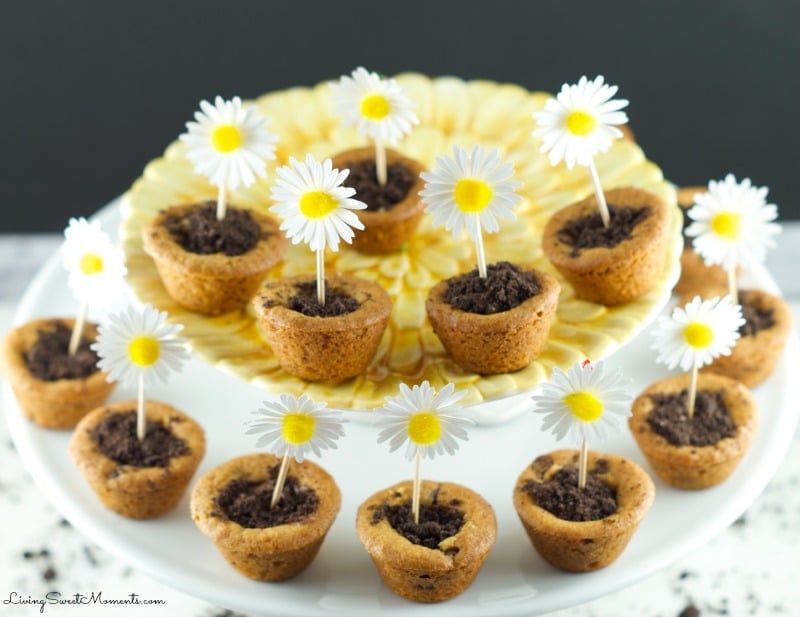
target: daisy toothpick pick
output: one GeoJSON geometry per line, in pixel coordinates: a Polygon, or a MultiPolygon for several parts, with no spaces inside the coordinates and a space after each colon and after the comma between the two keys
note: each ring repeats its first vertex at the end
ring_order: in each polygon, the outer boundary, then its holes
{"type": "Polygon", "coordinates": [[[471,155],[458,146],[453,146],[453,157],[445,156],[436,159],[436,166],[429,172],[424,172],[420,175],[426,182],[424,190],[419,193],[426,205],[425,211],[433,216],[434,225],[443,225],[456,236],[464,229],[475,243],[479,276],[485,279],[487,275],[485,251],[483,245],[482,232],[494,233],[499,230],[498,218],[515,219],[513,207],[522,199],[514,192],[522,183],[510,180],[514,172],[511,163],[502,163],[496,149],[487,153],[480,145],[474,145],[471,155]]]}
{"type": "Polygon", "coordinates": [[[141,441],[145,436],[144,388],[157,380],[166,381],[170,371],[180,371],[183,362],[190,357],[184,346],[187,340],[174,335],[184,326],[166,324],[167,313],[159,311],[148,304],[142,310],[130,306],[126,311],[110,315],[108,325],[100,326],[97,342],[90,347],[99,355],[98,366],[109,373],[108,380],[138,384],[137,411],[137,437],[141,441]]]}
{"type": "Polygon", "coordinates": [[[378,437],[378,444],[388,440],[391,453],[407,442],[406,455],[409,460],[415,460],[415,466],[412,496],[412,512],[415,524],[419,524],[420,493],[421,485],[420,466],[421,458],[427,457],[432,459],[435,455],[446,453],[452,455],[459,448],[456,439],[468,440],[467,433],[464,427],[474,424],[455,403],[463,396],[464,392],[455,392],[454,384],[448,384],[437,393],[427,380],[420,385],[415,385],[411,388],[401,383],[399,396],[387,398],[384,406],[375,410],[379,417],[378,424],[382,429],[378,437]]]}
{"type": "Polygon", "coordinates": [[[342,76],[338,82],[331,83],[336,111],[342,116],[343,126],[355,126],[361,136],[371,138],[375,146],[376,173],[379,185],[385,185],[387,180],[386,145],[392,145],[411,131],[412,125],[420,123],[413,109],[414,105],[404,90],[394,79],[383,79],[376,73],[367,71],[364,67],[358,67],[348,76],[342,76]]]}
{"type": "Polygon", "coordinates": [[[316,253],[317,275],[317,298],[320,305],[325,305],[325,266],[324,255],[326,247],[338,252],[340,239],[350,244],[354,235],[353,229],[363,230],[364,226],[353,211],[368,208],[365,203],[352,198],[356,189],[342,186],[342,182],[348,177],[350,171],[334,169],[330,158],[321,163],[309,154],[304,164],[291,157],[289,165],[276,169],[277,179],[270,196],[276,203],[269,209],[282,219],[280,227],[294,245],[304,241],[316,253]]]}
{"type": "Polygon", "coordinates": [[[690,420],[694,412],[699,369],[708,364],[721,355],[729,355],[733,346],[739,337],[739,328],[745,323],[740,305],[732,303],[730,296],[719,297],[704,301],[697,296],[683,308],[676,307],[670,317],[661,317],[654,332],[655,341],[652,349],[659,351],[656,361],[665,363],[670,370],[679,365],[683,371],[691,370],[690,386],[687,402],[687,414],[690,420]]]}
{"type": "Polygon", "coordinates": [[[588,438],[603,439],[609,429],[618,429],[631,414],[630,409],[632,398],[626,391],[628,383],[618,370],[606,373],[603,362],[592,363],[587,360],[574,364],[566,373],[555,366],[550,381],[542,385],[540,394],[533,395],[535,406],[533,411],[544,415],[542,428],[553,432],[559,440],[567,436],[575,440],[580,439],[581,446],[579,460],[579,488],[584,490],[586,483],[588,448],[588,438]]]}
{"type": "Polygon", "coordinates": [[[110,239],[97,222],[89,222],[83,218],[72,218],[64,232],[65,240],[62,253],[65,267],[68,273],[68,283],[80,305],[68,347],[69,355],[74,354],[78,348],[90,305],[107,305],[117,298],[123,286],[123,279],[127,272],[122,251],[111,243],[110,239]]]}
{"type": "Polygon", "coordinates": [[[563,159],[570,170],[577,163],[589,169],[604,226],[608,227],[610,217],[605,197],[594,161],[594,154],[608,150],[614,139],[624,136],[616,126],[628,123],[627,115],[621,110],[628,105],[628,100],[612,98],[618,90],[618,86],[605,84],[601,74],[591,82],[583,75],[576,84],[564,84],[556,97],[548,100],[543,111],[532,114],[540,127],[533,131],[533,136],[542,138],[541,152],[549,154],[551,164],[556,165],[563,159]]]}
{"type": "Polygon", "coordinates": [[[257,441],[257,447],[266,447],[282,460],[272,494],[270,508],[276,507],[280,499],[288,472],[289,459],[294,458],[298,463],[302,463],[305,457],[312,452],[317,456],[321,456],[321,449],[337,449],[336,441],[344,435],[340,413],[326,409],[326,403],[315,403],[304,394],[297,398],[283,393],[277,401],[263,401],[263,407],[253,412],[257,419],[246,422],[249,427],[245,434],[262,434],[257,441]]]}
{"type": "Polygon", "coordinates": [[[780,225],[771,222],[777,218],[777,206],[767,203],[766,198],[768,191],[767,187],[754,187],[748,177],[738,184],[733,174],[728,174],[723,181],[709,181],[708,192],[695,195],[695,205],[686,213],[693,222],[686,230],[686,236],[694,238],[693,247],[703,258],[707,265],[721,265],[726,271],[728,276],[729,292],[734,304],[738,303],[738,291],[736,279],[737,266],[745,259],[753,263],[762,263],[766,256],[766,248],[774,246],[773,236],[780,232],[780,225]]]}
{"type": "Polygon", "coordinates": [[[194,163],[194,172],[207,176],[218,189],[217,210],[217,220],[224,219],[226,212],[227,190],[235,190],[239,185],[250,186],[257,176],[262,177],[266,175],[265,160],[275,159],[275,144],[278,138],[266,130],[270,120],[260,117],[253,106],[244,107],[239,96],[227,101],[217,96],[213,105],[205,100],[200,103],[201,111],[195,112],[195,121],[186,123],[187,131],[179,137],[188,147],[187,157],[194,163]]]}

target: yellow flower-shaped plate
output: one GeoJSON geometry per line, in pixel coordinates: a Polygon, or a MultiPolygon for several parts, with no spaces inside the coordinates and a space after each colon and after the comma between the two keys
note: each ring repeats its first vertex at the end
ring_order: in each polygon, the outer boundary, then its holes
{"type": "MultiPolygon", "coordinates": [[[[515,166],[515,178],[523,183],[517,221],[505,222],[498,233],[484,236],[488,262],[505,260],[535,267],[559,277],[562,287],[557,314],[544,353],[526,368],[510,374],[483,376],[464,371],[452,361],[431,329],[424,307],[427,291],[438,281],[475,268],[473,245],[466,236],[457,241],[425,217],[405,250],[386,256],[365,256],[347,247],[326,256],[326,271],[346,272],[382,283],[395,303],[391,320],[370,368],[362,375],[342,383],[308,382],[284,372],[260,333],[251,309],[210,318],[181,309],[165,292],[151,258],[142,249],[141,226],[163,208],[216,198],[216,188],[193,172],[184,145],[176,141],[167,148],[163,157],[152,161],[122,199],[122,236],[131,286],[139,299],[169,312],[171,321],[183,324],[195,354],[218,367],[275,393],[307,394],[336,408],[370,410],[383,404],[386,395],[395,395],[400,382],[417,383],[427,379],[437,389],[450,381],[465,392],[464,403],[494,401],[531,390],[557,366],[564,368],[583,358],[601,359],[635,336],[666,303],[679,273],[679,254],[682,246],[679,215],[674,216],[673,237],[666,267],[650,292],[627,305],[610,308],[580,300],[542,255],[540,239],[545,223],[554,211],[586,196],[592,189],[588,170],[581,168],[552,167],[531,133],[535,124],[531,114],[543,108],[548,94],[527,91],[517,85],[403,74],[396,78],[416,103],[420,124],[396,149],[430,167],[437,156],[450,152],[454,143],[469,149],[476,143],[496,149],[515,166]]],[[[254,102],[261,113],[273,120],[269,129],[279,135],[277,160],[268,162],[268,175],[247,189],[241,188],[229,196],[229,203],[265,212],[272,205],[269,196],[276,167],[309,153],[319,158],[330,157],[340,151],[365,145],[354,129],[344,129],[333,114],[328,85],[321,84],[314,88],[298,88],[264,95],[254,102]]],[[[657,194],[671,204],[676,204],[675,192],[658,167],[647,160],[636,143],[619,139],[608,152],[595,159],[604,188],[635,185],[657,194]]],[[[270,278],[315,272],[314,254],[304,245],[290,246],[284,261],[271,269],[270,278]]]]}

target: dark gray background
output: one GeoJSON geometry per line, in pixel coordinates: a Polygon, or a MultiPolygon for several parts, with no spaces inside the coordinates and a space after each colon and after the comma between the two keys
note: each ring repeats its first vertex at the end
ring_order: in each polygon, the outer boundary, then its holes
{"type": "Polygon", "coordinates": [[[89,215],[131,185],[146,163],[182,132],[200,100],[215,95],[253,97],[263,92],[335,78],[359,65],[390,75],[404,70],[515,82],[531,89],[557,90],[562,82],[603,73],[630,102],[631,125],[647,154],[678,184],[703,183],[731,172],[769,187],[783,218],[800,218],[800,185],[797,154],[800,89],[800,4],[791,0],[663,1],[551,1],[429,2],[391,0],[296,2],[197,0],[186,2],[143,0],[117,1],[3,0],[0,10],[0,66],[2,78],[0,150],[0,231],[60,231],[71,215],[89,215]]]}

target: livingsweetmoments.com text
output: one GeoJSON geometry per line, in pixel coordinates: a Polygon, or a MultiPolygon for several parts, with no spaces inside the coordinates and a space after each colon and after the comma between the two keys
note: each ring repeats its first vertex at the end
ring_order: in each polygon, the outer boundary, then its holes
{"type": "Polygon", "coordinates": [[[53,590],[42,597],[38,597],[11,592],[7,598],[3,600],[3,605],[39,605],[39,613],[44,613],[47,606],[83,605],[98,605],[115,606],[138,605],[142,606],[149,605],[165,605],[167,601],[160,599],[150,599],[142,598],[138,594],[132,593],[121,598],[107,598],[103,596],[103,592],[93,592],[89,594],[76,593],[69,595],[65,595],[53,590]]]}

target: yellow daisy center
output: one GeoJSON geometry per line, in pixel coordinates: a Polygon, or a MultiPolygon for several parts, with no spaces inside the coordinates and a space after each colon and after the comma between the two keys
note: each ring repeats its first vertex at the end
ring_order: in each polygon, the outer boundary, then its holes
{"type": "Polygon", "coordinates": [[[418,412],[410,417],[408,424],[408,434],[411,441],[416,444],[426,446],[434,444],[440,439],[442,432],[441,422],[436,414],[429,412],[418,412]]]}
{"type": "Polygon", "coordinates": [[[145,335],[134,338],[130,343],[128,349],[128,354],[131,362],[140,367],[147,367],[151,366],[157,362],[160,356],[160,345],[157,339],[151,336],[145,335]]]}
{"type": "Polygon", "coordinates": [[[237,149],[241,146],[243,139],[240,131],[235,125],[221,125],[214,128],[211,134],[211,142],[214,149],[220,152],[227,153],[237,149]]]}
{"type": "Polygon", "coordinates": [[[456,204],[461,211],[465,213],[479,213],[491,202],[493,195],[493,191],[486,181],[468,178],[464,178],[457,181],[454,191],[453,197],[456,204]]]}
{"type": "Polygon", "coordinates": [[[104,265],[102,257],[94,253],[85,253],[80,260],[79,266],[81,273],[88,276],[103,272],[104,265]]]}
{"type": "Polygon", "coordinates": [[[370,120],[382,120],[390,113],[391,109],[390,103],[386,97],[380,94],[370,94],[362,99],[360,107],[361,114],[366,118],[370,120]]]}
{"type": "Polygon", "coordinates": [[[294,412],[284,416],[282,423],[282,435],[285,441],[292,445],[300,445],[309,441],[313,438],[316,424],[316,420],[312,415],[301,412],[294,412]]]}
{"type": "Polygon", "coordinates": [[[585,422],[593,422],[599,419],[603,414],[604,409],[602,403],[597,397],[590,393],[586,392],[577,392],[568,394],[564,398],[564,402],[569,408],[573,416],[585,422]]]}
{"type": "Polygon", "coordinates": [[[707,347],[714,341],[714,334],[712,328],[705,323],[697,322],[690,322],[685,328],[683,333],[686,343],[691,347],[697,349],[702,349],[707,347]]]}
{"type": "Polygon", "coordinates": [[[573,111],[567,116],[566,123],[567,130],[574,135],[582,137],[589,135],[595,130],[596,125],[596,121],[595,117],[583,111],[573,111]]]}
{"type": "Polygon", "coordinates": [[[338,208],[339,204],[337,200],[327,192],[321,191],[308,191],[301,196],[299,203],[299,208],[302,214],[308,218],[313,219],[317,219],[325,217],[338,208]]]}
{"type": "Polygon", "coordinates": [[[715,234],[729,240],[736,240],[739,236],[741,216],[737,213],[727,212],[722,212],[715,215],[711,222],[711,228],[715,234]]]}

